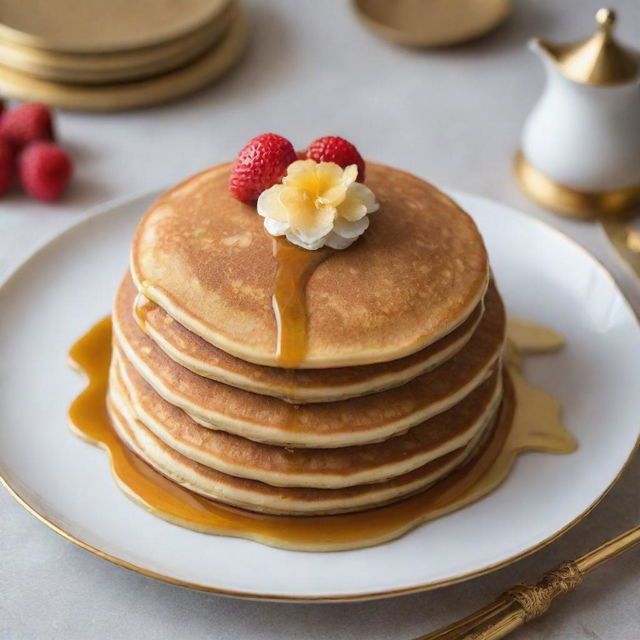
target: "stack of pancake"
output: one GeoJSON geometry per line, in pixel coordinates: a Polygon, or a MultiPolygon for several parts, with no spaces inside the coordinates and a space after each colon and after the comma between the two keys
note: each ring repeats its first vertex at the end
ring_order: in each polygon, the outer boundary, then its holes
{"type": "Polygon", "coordinates": [[[502,356],[505,338],[505,311],[492,279],[482,238],[470,217],[436,188],[409,174],[369,162],[366,181],[381,204],[365,234],[347,250],[333,252],[316,266],[302,292],[307,315],[304,325],[291,327],[275,313],[272,301],[277,274],[288,266],[277,260],[276,240],[267,234],[254,207],[234,200],[227,191],[229,165],[222,165],[198,174],[160,197],[143,218],[133,240],[130,269],[118,289],[113,310],[114,343],[108,406],[113,425],[123,442],[151,466],[180,485],[217,501],[254,511],[290,515],[333,514],[372,508],[423,491],[470,458],[490,435],[502,402],[502,356]],[[306,346],[298,368],[284,368],[277,346],[284,331],[304,330],[306,346]]]}

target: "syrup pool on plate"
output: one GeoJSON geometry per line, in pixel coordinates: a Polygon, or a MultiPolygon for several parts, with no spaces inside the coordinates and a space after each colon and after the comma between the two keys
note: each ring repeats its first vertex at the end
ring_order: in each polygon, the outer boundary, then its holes
{"type": "MultiPolygon", "coordinates": [[[[148,466],[120,441],[111,425],[106,407],[106,399],[111,349],[111,320],[107,317],[100,321],[74,344],[69,354],[72,365],[87,377],[88,384],[68,410],[72,430],[82,438],[107,450],[115,480],[125,494],[159,517],[181,526],[211,534],[241,537],[287,549],[329,551],[369,546],[393,539],[420,524],[459,509],[490,493],[506,478],[518,454],[530,450],[569,454],[577,444],[559,421],[559,405],[552,396],[526,382],[520,370],[517,344],[513,344],[505,365],[505,397],[496,425],[482,445],[462,466],[423,492],[389,505],[357,513],[329,516],[276,516],[259,514],[224,505],[198,495],[179,486],[148,466]]],[[[535,325],[511,321],[512,333],[530,354],[534,346],[538,353],[558,348],[556,333],[535,325]]]]}

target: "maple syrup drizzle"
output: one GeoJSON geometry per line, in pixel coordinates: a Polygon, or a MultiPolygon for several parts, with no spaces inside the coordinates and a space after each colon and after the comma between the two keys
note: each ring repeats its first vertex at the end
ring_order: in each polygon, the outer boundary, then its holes
{"type": "Polygon", "coordinates": [[[312,251],[303,249],[282,238],[273,238],[273,254],[278,264],[274,292],[272,301],[277,325],[277,340],[276,357],[280,366],[286,368],[297,368],[304,360],[306,352],[307,330],[306,285],[315,268],[331,254],[332,250],[327,247],[312,251]]]}
{"type": "MultiPolygon", "coordinates": [[[[106,317],[75,343],[70,352],[71,363],[88,377],[88,385],[69,408],[71,428],[81,437],[109,451],[112,470],[118,484],[127,495],[156,515],[178,525],[208,533],[247,538],[283,548],[306,550],[336,550],[369,546],[397,537],[420,523],[445,515],[486,495],[504,480],[519,453],[528,450],[539,450],[556,453],[569,453],[575,449],[575,441],[559,422],[559,405],[552,396],[528,384],[521,374],[515,358],[506,358],[505,400],[496,426],[489,437],[466,463],[427,490],[397,503],[358,513],[330,516],[274,516],[258,514],[217,503],[186,490],[154,470],[129,450],[114,433],[106,409],[106,398],[111,350],[111,320],[106,317]]],[[[540,350],[552,347],[532,334],[537,328],[528,326],[527,345],[535,342],[540,350]]]]}
{"type": "Polygon", "coordinates": [[[153,303],[141,293],[138,293],[135,298],[133,306],[134,316],[138,324],[143,331],[146,331],[146,319],[149,312],[153,307],[153,303]]]}

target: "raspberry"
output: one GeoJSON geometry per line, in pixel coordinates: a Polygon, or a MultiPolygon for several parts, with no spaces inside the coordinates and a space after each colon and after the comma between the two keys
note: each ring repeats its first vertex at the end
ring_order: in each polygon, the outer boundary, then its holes
{"type": "Polygon", "coordinates": [[[6,192],[12,184],[14,175],[14,162],[15,160],[13,148],[9,143],[4,140],[0,139],[0,195],[6,192]]]}
{"type": "Polygon", "coordinates": [[[297,155],[291,143],[281,136],[271,133],[265,133],[254,138],[248,142],[238,155],[231,170],[229,181],[229,189],[234,198],[247,203],[257,200],[261,192],[279,182],[286,173],[287,167],[293,162],[297,160],[297,155]]]}
{"type": "Polygon", "coordinates": [[[39,103],[24,103],[4,113],[0,123],[0,136],[19,148],[31,142],[40,140],[45,141],[50,141],[54,139],[54,131],[51,113],[46,105],[39,103]]]}
{"type": "Polygon", "coordinates": [[[19,175],[22,186],[27,194],[44,201],[52,201],[57,199],[66,188],[72,173],[72,163],[67,153],[55,144],[47,142],[35,142],[28,145],[22,152],[19,158],[19,175]]]}
{"type": "Polygon", "coordinates": [[[364,182],[365,176],[365,164],[363,159],[355,146],[347,140],[337,136],[327,136],[318,139],[311,143],[306,152],[307,158],[313,159],[317,162],[333,162],[344,168],[352,164],[356,164],[358,169],[358,174],[357,181],[364,182]]]}

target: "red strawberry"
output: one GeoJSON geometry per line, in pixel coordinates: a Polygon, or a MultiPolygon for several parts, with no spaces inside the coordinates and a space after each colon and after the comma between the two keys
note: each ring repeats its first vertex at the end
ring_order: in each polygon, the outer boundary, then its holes
{"type": "Polygon", "coordinates": [[[297,154],[291,143],[283,137],[272,133],[267,133],[256,137],[249,141],[239,153],[231,170],[229,182],[229,188],[233,197],[243,202],[251,202],[256,201],[262,192],[280,181],[286,173],[287,167],[293,162],[297,160],[297,154]]]}
{"type": "Polygon", "coordinates": [[[45,201],[52,201],[57,199],[66,188],[73,170],[72,163],[67,153],[55,144],[47,142],[35,142],[28,145],[21,153],[18,161],[20,181],[26,193],[38,199],[45,201]]]}
{"type": "Polygon", "coordinates": [[[6,192],[12,184],[15,170],[14,162],[15,158],[13,148],[11,144],[4,140],[0,139],[0,195],[6,192]]]}
{"type": "Polygon", "coordinates": [[[39,103],[25,103],[5,112],[0,122],[0,135],[17,147],[21,147],[30,142],[39,140],[49,141],[54,139],[54,131],[51,113],[46,105],[39,103]]]}
{"type": "Polygon", "coordinates": [[[358,174],[357,181],[364,182],[365,176],[365,162],[355,146],[347,140],[337,136],[327,136],[318,139],[311,143],[306,152],[307,158],[313,159],[317,162],[333,162],[344,168],[352,164],[356,164],[358,169],[358,174]]]}

